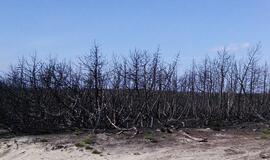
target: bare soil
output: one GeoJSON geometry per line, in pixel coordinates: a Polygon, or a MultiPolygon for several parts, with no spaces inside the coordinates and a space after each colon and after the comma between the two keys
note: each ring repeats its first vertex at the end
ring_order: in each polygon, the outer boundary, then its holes
{"type": "Polygon", "coordinates": [[[132,137],[132,133],[119,134],[111,133],[92,134],[91,132],[78,132],[61,134],[30,136],[24,136],[9,138],[0,138],[0,160],[198,160],[216,160],[235,159],[252,160],[267,159],[270,153],[270,140],[267,131],[263,127],[256,125],[247,128],[242,126],[238,127],[222,129],[218,132],[208,128],[202,129],[192,129],[174,130],[172,134],[159,131],[153,131],[149,130],[132,137]],[[184,136],[183,132],[188,133],[190,136],[198,138],[205,138],[208,140],[202,143],[184,136]]]}

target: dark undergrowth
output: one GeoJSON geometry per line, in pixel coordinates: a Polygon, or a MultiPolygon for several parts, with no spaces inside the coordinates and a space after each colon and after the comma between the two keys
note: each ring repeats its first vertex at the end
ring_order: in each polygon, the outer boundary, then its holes
{"type": "Polygon", "coordinates": [[[75,63],[61,62],[53,58],[46,61],[41,61],[35,56],[28,59],[23,58],[0,78],[0,121],[1,127],[15,133],[25,133],[34,134],[62,132],[66,130],[87,129],[113,129],[122,130],[135,128],[174,128],[197,127],[218,127],[229,126],[245,122],[268,122],[270,118],[270,77],[268,65],[262,65],[258,60],[259,45],[249,49],[247,59],[239,62],[225,50],[220,51],[215,59],[206,58],[199,64],[194,63],[191,68],[182,74],[178,73],[178,55],[170,64],[162,61],[159,50],[153,53],[147,51],[135,50],[129,56],[122,59],[113,60],[108,62],[101,54],[99,46],[95,45],[87,55],[83,56],[75,63]]]}

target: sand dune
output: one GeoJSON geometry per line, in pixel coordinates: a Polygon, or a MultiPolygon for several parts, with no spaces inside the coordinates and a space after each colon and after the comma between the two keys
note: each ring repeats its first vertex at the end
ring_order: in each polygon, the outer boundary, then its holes
{"type": "Polygon", "coordinates": [[[184,136],[179,130],[171,134],[159,132],[153,132],[141,134],[133,138],[128,139],[129,135],[120,135],[105,133],[96,135],[89,133],[76,134],[74,133],[53,135],[31,136],[26,136],[10,138],[2,138],[0,141],[0,159],[3,160],[195,160],[236,159],[252,159],[257,160],[262,157],[262,152],[269,153],[267,152],[270,148],[270,141],[260,138],[260,134],[252,132],[218,132],[210,130],[194,130],[196,129],[188,131],[194,136],[199,137],[205,137],[209,140],[206,142],[198,142],[184,136]],[[86,141],[87,138],[89,142],[86,141]]]}

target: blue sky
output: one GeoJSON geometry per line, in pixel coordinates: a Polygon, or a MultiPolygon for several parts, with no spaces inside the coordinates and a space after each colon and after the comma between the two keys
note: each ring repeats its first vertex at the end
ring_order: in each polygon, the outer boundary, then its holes
{"type": "Polygon", "coordinates": [[[159,45],[164,58],[170,58],[180,52],[181,62],[182,66],[188,66],[191,62],[193,58],[199,60],[206,55],[213,56],[216,49],[225,46],[237,56],[241,56],[248,47],[261,41],[262,45],[262,52],[263,60],[270,60],[270,0],[75,0],[7,0],[0,2],[0,71],[6,70],[10,64],[14,62],[23,55],[31,55],[36,51],[39,57],[43,58],[52,55],[60,58],[73,59],[87,52],[94,40],[101,44],[104,57],[110,57],[114,54],[124,55],[128,55],[130,50],[136,48],[147,49],[153,52],[159,45]]]}

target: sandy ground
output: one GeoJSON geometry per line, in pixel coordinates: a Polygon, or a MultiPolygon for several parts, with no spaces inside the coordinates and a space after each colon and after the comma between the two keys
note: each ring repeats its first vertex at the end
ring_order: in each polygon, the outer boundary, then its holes
{"type": "Polygon", "coordinates": [[[186,132],[195,137],[200,137],[207,138],[207,142],[199,142],[186,137],[182,133],[182,131],[174,131],[173,133],[153,132],[148,131],[140,134],[132,138],[128,135],[124,134],[117,135],[117,134],[104,133],[100,134],[92,134],[89,132],[51,135],[33,136],[25,136],[9,138],[0,138],[0,160],[198,160],[215,160],[232,159],[258,160],[270,153],[270,140],[261,138],[261,132],[228,130],[224,131],[214,131],[210,129],[187,129],[186,132]]]}

